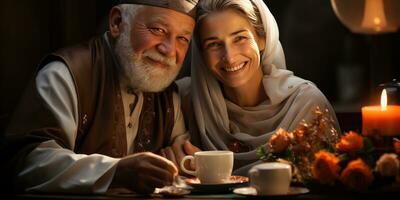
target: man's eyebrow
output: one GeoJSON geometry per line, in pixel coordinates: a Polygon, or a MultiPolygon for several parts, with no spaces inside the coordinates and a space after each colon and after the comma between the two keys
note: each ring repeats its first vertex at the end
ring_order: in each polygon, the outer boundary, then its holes
{"type": "Polygon", "coordinates": [[[183,30],[182,33],[184,35],[192,35],[192,31],[187,30],[183,30]]]}
{"type": "Polygon", "coordinates": [[[164,18],[161,16],[155,16],[157,17],[153,17],[150,21],[149,19],[150,23],[157,23],[165,25],[167,24],[164,22],[164,18]]]}
{"type": "MultiPolygon", "coordinates": [[[[156,19],[150,22],[151,23],[159,24],[167,28],[169,28],[172,26],[164,22],[164,19],[161,17],[157,17],[159,18],[154,18],[156,19]]],[[[193,32],[186,29],[184,29],[181,34],[184,35],[192,35],[193,33],[193,32]]]]}

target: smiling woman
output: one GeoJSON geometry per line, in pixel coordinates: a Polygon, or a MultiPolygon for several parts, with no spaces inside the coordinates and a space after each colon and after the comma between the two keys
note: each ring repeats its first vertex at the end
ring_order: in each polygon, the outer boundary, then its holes
{"type": "Polygon", "coordinates": [[[262,77],[262,69],[260,66],[260,52],[265,48],[265,38],[258,36],[255,29],[246,18],[242,17],[239,12],[229,9],[224,11],[213,13],[209,15],[201,21],[199,30],[200,42],[203,50],[203,55],[205,59],[205,63],[209,68],[213,74],[223,85],[223,89],[227,98],[241,106],[254,106],[265,100],[265,93],[260,90],[262,77]]]}
{"type": "Polygon", "coordinates": [[[198,145],[204,150],[230,150],[235,152],[235,158],[234,175],[247,175],[248,170],[255,164],[259,162],[256,153],[257,146],[266,144],[273,133],[280,127],[290,131],[295,129],[303,119],[310,120],[313,116],[313,108],[318,107],[328,110],[336,128],[339,129],[333,109],[325,97],[313,83],[296,76],[290,71],[286,69],[284,54],[279,39],[278,28],[274,18],[265,4],[262,0],[201,0],[198,6],[198,13],[197,26],[192,47],[191,75],[192,79],[185,79],[178,81],[183,101],[184,112],[192,137],[193,142],[198,145]]]}

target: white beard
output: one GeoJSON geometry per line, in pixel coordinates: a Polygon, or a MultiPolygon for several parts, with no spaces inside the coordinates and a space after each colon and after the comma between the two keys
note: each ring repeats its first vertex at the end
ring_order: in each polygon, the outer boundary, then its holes
{"type": "Polygon", "coordinates": [[[124,82],[134,89],[145,92],[159,92],[163,90],[171,84],[175,79],[179,72],[180,67],[178,67],[174,58],[168,58],[162,55],[154,50],[149,50],[144,52],[142,56],[134,53],[131,46],[130,35],[130,27],[125,26],[124,30],[116,41],[115,50],[117,58],[122,68],[121,73],[122,78],[124,82]],[[168,65],[167,67],[162,69],[148,64],[143,61],[143,57],[150,57],[151,59],[165,63],[168,65]]]}

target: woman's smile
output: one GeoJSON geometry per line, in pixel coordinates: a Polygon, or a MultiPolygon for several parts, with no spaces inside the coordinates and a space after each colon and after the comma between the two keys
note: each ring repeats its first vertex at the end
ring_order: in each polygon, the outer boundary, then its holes
{"type": "Polygon", "coordinates": [[[248,62],[244,62],[238,65],[230,66],[227,65],[222,68],[224,70],[227,72],[235,72],[242,71],[245,67],[247,63],[248,62]]]}

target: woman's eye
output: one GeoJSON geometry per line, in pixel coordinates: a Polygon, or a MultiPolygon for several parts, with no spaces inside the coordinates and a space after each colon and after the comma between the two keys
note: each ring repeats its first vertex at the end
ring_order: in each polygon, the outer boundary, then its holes
{"type": "Polygon", "coordinates": [[[239,36],[235,38],[236,43],[237,42],[242,41],[248,38],[244,36],[239,36]]]}
{"type": "Polygon", "coordinates": [[[212,42],[210,43],[209,43],[205,46],[208,48],[216,48],[220,46],[221,46],[221,44],[216,42],[212,42]]]}

